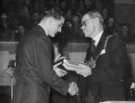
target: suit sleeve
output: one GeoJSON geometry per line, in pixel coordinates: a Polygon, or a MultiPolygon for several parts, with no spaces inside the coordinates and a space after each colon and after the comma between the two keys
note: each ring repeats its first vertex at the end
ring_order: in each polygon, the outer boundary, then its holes
{"type": "Polygon", "coordinates": [[[94,69],[92,73],[93,73],[91,77],[94,81],[100,81],[98,82],[109,81],[119,81],[123,80],[125,73],[125,71],[128,60],[127,52],[125,43],[119,38],[118,37],[114,38],[111,38],[113,39],[108,42],[107,51],[106,57],[104,56],[102,60],[96,63],[99,63],[97,64],[97,68],[94,69]]]}
{"type": "Polygon", "coordinates": [[[58,77],[53,70],[53,66],[52,62],[53,64],[52,55],[52,50],[51,45],[48,45],[48,44],[41,41],[38,41],[38,46],[36,50],[37,50],[38,58],[38,62],[40,70],[39,74],[42,80],[56,90],[62,94],[65,95],[67,94],[69,84],[65,81],[58,77]]]}

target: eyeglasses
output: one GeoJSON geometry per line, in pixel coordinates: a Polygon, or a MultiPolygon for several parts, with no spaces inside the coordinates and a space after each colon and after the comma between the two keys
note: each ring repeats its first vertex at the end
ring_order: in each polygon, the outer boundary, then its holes
{"type": "Polygon", "coordinates": [[[63,26],[63,24],[59,24],[57,28],[58,28],[58,32],[61,32],[61,30],[63,26]]]}
{"type": "Polygon", "coordinates": [[[57,28],[62,28],[63,26],[63,24],[61,24],[57,26],[59,27],[57,28]]]}

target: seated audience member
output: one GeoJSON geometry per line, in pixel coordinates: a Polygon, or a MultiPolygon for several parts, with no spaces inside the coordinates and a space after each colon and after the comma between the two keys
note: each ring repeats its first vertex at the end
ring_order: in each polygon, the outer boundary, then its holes
{"type": "Polygon", "coordinates": [[[134,37],[131,32],[131,28],[129,24],[124,24],[121,26],[121,30],[120,34],[123,39],[126,43],[130,43],[134,41],[134,37]]]}
{"type": "Polygon", "coordinates": [[[116,28],[117,30],[116,25],[116,23],[114,17],[109,17],[107,21],[106,28],[105,27],[106,31],[107,29],[108,35],[113,35],[117,33],[116,28]]]}

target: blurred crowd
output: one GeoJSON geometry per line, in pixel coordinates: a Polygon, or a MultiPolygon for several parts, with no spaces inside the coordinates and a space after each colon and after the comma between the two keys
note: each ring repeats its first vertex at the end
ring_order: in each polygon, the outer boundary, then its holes
{"type": "Polygon", "coordinates": [[[9,0],[9,2],[3,3],[3,10],[1,14],[0,21],[0,41],[18,41],[21,39],[25,32],[26,31],[32,27],[32,25],[37,24],[44,14],[47,9],[53,8],[61,10],[63,14],[66,19],[66,21],[63,27],[62,33],[58,34],[57,33],[56,39],[58,39],[62,38],[61,40],[70,40],[74,39],[77,40],[81,40],[85,37],[80,29],[80,20],[82,15],[86,12],[90,10],[97,10],[101,12],[104,18],[104,26],[106,31],[107,29],[108,34],[112,35],[117,33],[121,35],[124,40],[128,43],[134,41],[133,36],[130,31],[131,28],[129,24],[127,23],[126,23],[119,25],[118,21],[116,21],[114,16],[113,9],[113,0],[9,0]]]}

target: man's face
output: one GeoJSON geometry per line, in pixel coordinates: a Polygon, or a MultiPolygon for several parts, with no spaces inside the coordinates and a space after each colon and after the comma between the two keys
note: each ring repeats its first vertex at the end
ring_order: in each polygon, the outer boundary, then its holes
{"type": "Polygon", "coordinates": [[[94,22],[92,21],[95,21],[88,16],[90,15],[85,14],[87,15],[84,15],[81,22],[82,24],[81,28],[84,33],[85,37],[89,37],[93,38],[94,34],[93,36],[93,33],[95,29],[94,22]]]}
{"type": "Polygon", "coordinates": [[[62,18],[59,20],[53,19],[50,25],[50,28],[49,33],[51,37],[54,37],[55,36],[57,32],[61,32],[61,29],[64,23],[64,18],[62,18]]]}

